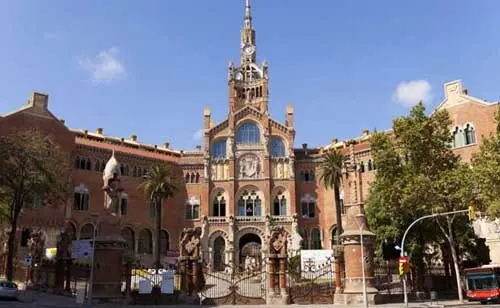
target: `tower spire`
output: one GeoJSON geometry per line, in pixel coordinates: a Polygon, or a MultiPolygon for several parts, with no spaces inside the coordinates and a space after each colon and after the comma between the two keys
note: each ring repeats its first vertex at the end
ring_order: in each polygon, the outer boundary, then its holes
{"type": "Polygon", "coordinates": [[[244,24],[244,28],[247,29],[251,29],[252,27],[252,20],[251,11],[250,0],[245,0],[245,9],[244,24]]]}

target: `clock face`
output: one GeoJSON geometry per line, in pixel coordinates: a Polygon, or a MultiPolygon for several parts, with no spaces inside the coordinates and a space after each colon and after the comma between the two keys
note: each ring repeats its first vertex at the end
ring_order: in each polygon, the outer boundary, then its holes
{"type": "Polygon", "coordinates": [[[243,78],[243,76],[241,72],[237,72],[235,75],[236,80],[242,80],[243,78]]]}
{"type": "Polygon", "coordinates": [[[250,45],[246,45],[243,47],[243,51],[246,55],[250,55],[253,54],[254,50],[255,50],[254,46],[250,45]]]}

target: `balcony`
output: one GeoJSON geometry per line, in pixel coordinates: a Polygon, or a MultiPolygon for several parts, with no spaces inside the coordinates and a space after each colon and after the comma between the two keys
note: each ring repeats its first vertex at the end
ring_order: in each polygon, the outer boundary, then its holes
{"type": "MultiPolygon", "coordinates": [[[[262,223],[266,222],[266,216],[234,216],[234,220],[239,223],[262,223]]],[[[293,222],[293,216],[269,216],[272,223],[283,223],[287,224],[293,222]]],[[[208,216],[208,222],[212,224],[219,224],[228,223],[231,221],[230,217],[224,217],[208,216]]]]}

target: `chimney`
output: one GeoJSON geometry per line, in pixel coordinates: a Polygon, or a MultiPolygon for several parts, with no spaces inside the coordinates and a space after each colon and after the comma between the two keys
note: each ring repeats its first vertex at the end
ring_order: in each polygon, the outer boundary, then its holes
{"type": "Polygon", "coordinates": [[[103,128],[97,128],[96,133],[100,135],[104,134],[103,133],[103,128]]]}
{"type": "Polygon", "coordinates": [[[208,107],[207,106],[204,110],[204,129],[209,129],[211,126],[211,109],[208,107]]]}
{"type": "Polygon", "coordinates": [[[338,138],[333,138],[331,142],[333,143],[331,144],[337,144],[338,142],[338,138]]]}
{"type": "Polygon", "coordinates": [[[180,150],[180,155],[182,158],[184,154],[184,150],[180,150]]]}
{"type": "Polygon", "coordinates": [[[88,135],[88,130],[84,130],[85,137],[86,136],[88,135]]]}
{"type": "Polygon", "coordinates": [[[132,141],[136,142],[137,140],[137,135],[131,135],[130,138],[132,141]]]}
{"type": "Polygon", "coordinates": [[[294,125],[294,108],[292,104],[288,104],[286,110],[287,110],[286,119],[286,125],[289,127],[293,127],[294,125]]]}
{"type": "Polygon", "coordinates": [[[468,89],[463,89],[463,93],[464,95],[468,95],[468,89]]]}
{"type": "Polygon", "coordinates": [[[302,146],[303,152],[304,150],[305,155],[308,155],[308,152],[307,145],[308,147],[307,143],[303,143],[302,146]]]}
{"type": "Polygon", "coordinates": [[[365,137],[369,136],[369,130],[365,129],[363,130],[362,131],[362,136],[365,137]]]}
{"type": "Polygon", "coordinates": [[[165,149],[169,149],[169,144],[170,146],[169,142],[165,142],[163,145],[163,146],[165,149]]]}
{"type": "Polygon", "coordinates": [[[198,152],[201,152],[202,147],[200,146],[202,145],[197,145],[196,148],[198,152]]]}

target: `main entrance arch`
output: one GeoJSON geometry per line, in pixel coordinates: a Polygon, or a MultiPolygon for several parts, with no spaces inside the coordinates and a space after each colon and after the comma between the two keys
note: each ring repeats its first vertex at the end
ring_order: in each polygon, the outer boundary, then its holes
{"type": "Polygon", "coordinates": [[[260,269],[262,265],[262,241],[259,235],[252,233],[246,233],[240,237],[238,245],[239,251],[239,257],[238,255],[239,263],[239,267],[240,271],[246,271],[260,269]]]}

